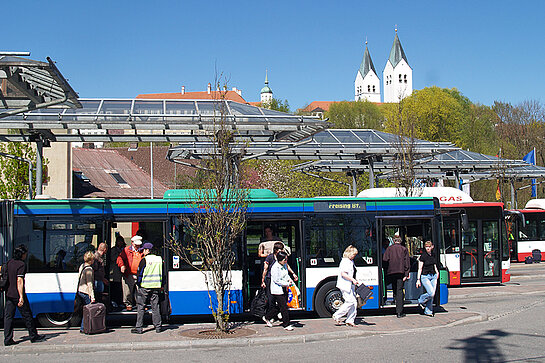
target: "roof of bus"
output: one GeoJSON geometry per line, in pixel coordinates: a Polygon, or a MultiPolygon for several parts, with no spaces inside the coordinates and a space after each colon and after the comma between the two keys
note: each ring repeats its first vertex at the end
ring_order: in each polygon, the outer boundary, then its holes
{"type": "Polygon", "coordinates": [[[487,202],[475,201],[477,202],[465,203],[442,203],[439,205],[443,208],[457,208],[484,207],[499,207],[503,208],[504,204],[501,202],[487,202]]]}

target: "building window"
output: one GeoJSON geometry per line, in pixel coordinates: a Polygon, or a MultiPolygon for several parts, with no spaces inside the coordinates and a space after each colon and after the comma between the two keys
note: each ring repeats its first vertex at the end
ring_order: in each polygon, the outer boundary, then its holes
{"type": "Polygon", "coordinates": [[[399,83],[402,83],[402,76],[403,75],[399,74],[399,83]]]}
{"type": "Polygon", "coordinates": [[[368,85],[368,92],[372,91],[371,90],[370,85],[368,85]]]}
{"type": "Polygon", "coordinates": [[[404,83],[407,83],[407,76],[405,73],[404,78],[404,83]]]}
{"type": "Polygon", "coordinates": [[[118,184],[128,184],[119,173],[113,172],[109,174],[115,179],[118,184]]]}
{"type": "Polygon", "coordinates": [[[374,94],[375,92],[375,85],[373,85],[372,90],[374,94]]]}

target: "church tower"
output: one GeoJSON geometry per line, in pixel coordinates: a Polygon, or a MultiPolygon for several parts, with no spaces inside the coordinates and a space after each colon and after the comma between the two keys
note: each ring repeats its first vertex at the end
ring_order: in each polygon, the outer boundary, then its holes
{"type": "Polygon", "coordinates": [[[397,34],[397,27],[395,30],[396,33],[389,57],[383,72],[384,92],[384,103],[395,103],[400,101],[406,97],[412,94],[412,70],[408,63],[406,56],[404,52],[397,34]]]}
{"type": "Polygon", "coordinates": [[[260,101],[262,105],[270,104],[272,102],[273,98],[273,93],[271,89],[268,85],[269,84],[268,79],[267,71],[266,70],[265,86],[262,88],[260,93],[261,95],[260,101]]]}
{"type": "Polygon", "coordinates": [[[364,54],[359,70],[357,72],[355,82],[355,101],[362,100],[366,100],[372,102],[380,103],[380,81],[376,73],[367,45],[367,40],[364,54]]]}

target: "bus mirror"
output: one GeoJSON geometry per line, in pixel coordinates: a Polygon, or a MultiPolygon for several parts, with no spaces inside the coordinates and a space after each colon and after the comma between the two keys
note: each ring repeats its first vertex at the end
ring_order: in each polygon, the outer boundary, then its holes
{"type": "Polygon", "coordinates": [[[467,214],[463,213],[462,215],[461,213],[461,218],[462,230],[465,231],[469,230],[469,222],[467,214]]]}

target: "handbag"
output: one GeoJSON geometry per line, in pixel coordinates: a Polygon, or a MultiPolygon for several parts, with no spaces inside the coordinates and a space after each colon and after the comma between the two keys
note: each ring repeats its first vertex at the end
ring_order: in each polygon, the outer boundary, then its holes
{"type": "Polygon", "coordinates": [[[86,305],[84,299],[78,294],[79,286],[82,274],[86,267],[84,267],[80,273],[77,281],[75,298],[74,299],[74,308],[73,312],[78,316],[82,316],[83,314],[83,306],[86,305]]]}
{"type": "Polygon", "coordinates": [[[357,296],[358,308],[360,308],[364,305],[365,305],[368,299],[372,296],[373,292],[369,287],[363,284],[360,284],[360,285],[356,287],[355,292],[357,296]]]}

